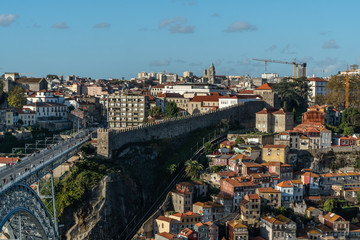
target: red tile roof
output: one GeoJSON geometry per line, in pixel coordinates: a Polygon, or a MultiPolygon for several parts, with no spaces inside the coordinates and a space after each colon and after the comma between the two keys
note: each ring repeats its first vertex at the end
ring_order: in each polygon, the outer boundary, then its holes
{"type": "Polygon", "coordinates": [[[261,193],[281,193],[280,191],[273,189],[275,188],[269,187],[265,187],[267,188],[257,188],[257,190],[261,193]]]}
{"type": "Polygon", "coordinates": [[[8,157],[0,157],[0,163],[4,164],[14,162],[18,160],[20,159],[17,157],[12,157],[14,158],[8,157]]]}
{"type": "Polygon", "coordinates": [[[176,236],[172,234],[165,232],[161,232],[163,233],[158,233],[156,234],[167,239],[172,239],[176,238],[176,236]]]}
{"type": "Polygon", "coordinates": [[[286,145],[272,145],[268,144],[263,147],[264,148],[285,148],[288,146],[286,145]]]}
{"type": "Polygon", "coordinates": [[[216,95],[212,95],[210,96],[196,96],[189,102],[205,102],[203,101],[208,102],[218,102],[219,98],[223,96],[216,95]]]}
{"type": "Polygon", "coordinates": [[[255,89],[256,90],[272,90],[272,86],[275,84],[270,83],[266,83],[262,85],[255,89]]]}
{"type": "Polygon", "coordinates": [[[270,114],[279,110],[279,108],[264,108],[264,109],[256,113],[257,114],[270,114]]]}
{"type": "Polygon", "coordinates": [[[254,91],[252,90],[242,90],[237,93],[239,94],[249,94],[250,95],[254,93],[254,91]]]}

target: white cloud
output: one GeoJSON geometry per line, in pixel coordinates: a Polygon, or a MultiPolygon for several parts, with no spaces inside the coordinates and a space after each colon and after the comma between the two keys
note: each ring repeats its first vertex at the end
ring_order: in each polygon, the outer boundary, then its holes
{"type": "Polygon", "coordinates": [[[172,33],[194,33],[194,31],[195,27],[193,26],[184,26],[180,24],[177,24],[169,28],[169,31],[172,33]]]}
{"type": "Polygon", "coordinates": [[[105,23],[99,23],[94,25],[93,28],[110,28],[111,24],[107,23],[103,22],[105,23]]]}
{"type": "Polygon", "coordinates": [[[336,49],[340,47],[336,44],[335,40],[330,40],[326,42],[325,42],[322,47],[324,49],[336,49]]]}
{"type": "Polygon", "coordinates": [[[0,27],[7,27],[11,25],[16,19],[17,17],[18,19],[18,16],[13,14],[0,14],[0,27]]]}
{"type": "Polygon", "coordinates": [[[240,21],[242,22],[235,22],[231,24],[228,28],[223,31],[226,32],[231,33],[234,32],[250,31],[254,31],[257,30],[257,27],[248,23],[244,21],[240,21]]]}
{"type": "Polygon", "coordinates": [[[167,59],[163,60],[153,60],[148,64],[153,67],[160,66],[169,66],[172,60],[173,59],[167,59]]]}
{"type": "Polygon", "coordinates": [[[59,22],[57,23],[53,25],[52,24],[52,28],[59,29],[66,29],[70,27],[64,22],[59,22]]]}
{"type": "Polygon", "coordinates": [[[187,21],[187,19],[186,18],[181,16],[176,16],[178,17],[175,17],[171,19],[164,19],[159,22],[159,26],[160,28],[164,28],[174,23],[186,23],[187,21]]]}

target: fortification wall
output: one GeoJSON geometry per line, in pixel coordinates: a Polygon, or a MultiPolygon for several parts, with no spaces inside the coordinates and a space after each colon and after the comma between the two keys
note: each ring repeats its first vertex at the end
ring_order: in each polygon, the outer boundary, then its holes
{"type": "Polygon", "coordinates": [[[255,101],[253,102],[241,103],[241,104],[224,109],[213,111],[208,113],[186,116],[168,120],[160,123],[151,123],[139,127],[128,129],[98,129],[98,138],[97,151],[98,155],[108,158],[111,157],[114,152],[126,144],[136,142],[141,142],[174,137],[178,136],[182,134],[191,132],[197,129],[210,126],[218,122],[223,119],[233,121],[237,120],[242,124],[244,128],[255,128],[255,113],[261,110],[264,106],[262,101],[255,101]]]}

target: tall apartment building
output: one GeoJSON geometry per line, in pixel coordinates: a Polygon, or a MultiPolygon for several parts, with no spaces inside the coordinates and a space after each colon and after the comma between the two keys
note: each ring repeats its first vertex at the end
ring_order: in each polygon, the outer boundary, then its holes
{"type": "Polygon", "coordinates": [[[147,112],[148,98],[147,96],[139,95],[128,93],[116,93],[108,96],[108,126],[111,128],[121,128],[132,127],[137,126],[142,124],[145,117],[147,117],[147,112]]]}

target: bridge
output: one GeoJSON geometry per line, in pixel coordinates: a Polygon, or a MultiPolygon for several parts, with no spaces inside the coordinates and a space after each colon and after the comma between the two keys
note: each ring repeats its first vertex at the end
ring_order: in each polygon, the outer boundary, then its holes
{"type": "Polygon", "coordinates": [[[90,139],[89,130],[82,130],[66,140],[62,139],[58,142],[40,150],[37,146],[38,151],[20,159],[16,164],[0,169],[0,238],[3,239],[59,239],[58,226],[55,199],[54,179],[52,171],[63,163],[76,153],[82,145],[90,139]],[[49,175],[48,180],[44,182],[44,177],[49,175]],[[45,192],[48,195],[40,195],[45,192]]]}

